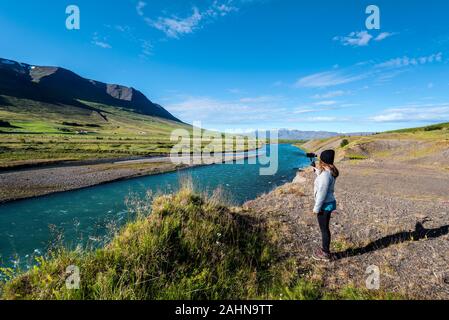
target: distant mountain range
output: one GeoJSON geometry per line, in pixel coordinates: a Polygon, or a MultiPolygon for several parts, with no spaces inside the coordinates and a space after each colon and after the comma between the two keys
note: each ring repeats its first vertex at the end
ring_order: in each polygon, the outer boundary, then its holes
{"type": "Polygon", "coordinates": [[[339,136],[359,136],[370,135],[374,133],[366,132],[344,133],[333,132],[321,131],[303,131],[297,130],[281,129],[277,132],[279,132],[279,139],[288,140],[303,140],[322,139],[334,137],[339,136]]]}
{"type": "Polygon", "coordinates": [[[182,122],[160,106],[150,101],[146,96],[136,89],[116,84],[109,84],[84,78],[69,70],[59,67],[35,66],[6,59],[0,58],[0,95],[3,95],[55,104],[63,104],[69,106],[74,106],[94,110],[95,108],[82,102],[86,101],[126,109],[130,111],[145,115],[157,117],[170,120],[177,122],[182,122]]]}
{"type": "MultiPolygon", "coordinates": [[[[323,131],[304,131],[298,130],[282,129],[278,129],[279,139],[284,140],[305,140],[322,139],[335,137],[340,136],[359,136],[370,135],[373,134],[368,132],[348,133],[343,133],[323,131]]],[[[256,133],[246,133],[245,135],[250,136],[254,136],[256,133]]]]}
{"type": "Polygon", "coordinates": [[[281,129],[278,131],[279,135],[279,139],[288,140],[306,140],[317,139],[328,138],[333,137],[341,135],[340,134],[336,132],[316,131],[305,131],[295,130],[281,129]]]}

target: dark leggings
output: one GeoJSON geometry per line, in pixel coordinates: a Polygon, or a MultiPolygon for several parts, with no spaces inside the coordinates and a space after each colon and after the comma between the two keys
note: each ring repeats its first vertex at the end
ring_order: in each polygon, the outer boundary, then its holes
{"type": "Polygon", "coordinates": [[[330,221],[332,212],[328,211],[325,211],[318,214],[318,221],[322,236],[322,248],[325,253],[330,253],[330,252],[331,235],[329,225],[330,227],[330,221]]]}

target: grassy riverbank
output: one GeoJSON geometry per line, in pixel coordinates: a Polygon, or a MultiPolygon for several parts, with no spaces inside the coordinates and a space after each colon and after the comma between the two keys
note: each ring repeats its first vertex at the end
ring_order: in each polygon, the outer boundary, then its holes
{"type": "Polygon", "coordinates": [[[148,202],[138,202],[133,205],[138,215],[137,219],[120,230],[106,247],[93,251],[69,251],[62,249],[54,251],[47,259],[41,259],[36,267],[23,274],[13,275],[11,270],[2,270],[13,278],[1,286],[2,299],[294,299],[365,299],[394,297],[380,293],[373,293],[349,287],[336,291],[325,289],[321,283],[308,276],[306,266],[298,265],[296,261],[280,244],[282,236],[279,232],[282,222],[257,215],[251,211],[226,206],[220,201],[222,197],[218,191],[210,198],[196,194],[188,187],[184,187],[178,194],[161,196],[154,201],[151,208],[148,202]],[[66,286],[66,268],[72,265],[80,267],[80,290],[69,290],[66,286]]]}

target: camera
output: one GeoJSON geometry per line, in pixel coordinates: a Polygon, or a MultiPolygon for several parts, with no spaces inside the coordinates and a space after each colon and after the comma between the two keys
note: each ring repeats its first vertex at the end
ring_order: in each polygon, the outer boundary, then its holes
{"type": "Polygon", "coordinates": [[[308,153],[307,152],[306,157],[310,159],[311,163],[312,168],[313,167],[316,167],[315,159],[316,157],[317,159],[318,155],[314,153],[308,153]]]}

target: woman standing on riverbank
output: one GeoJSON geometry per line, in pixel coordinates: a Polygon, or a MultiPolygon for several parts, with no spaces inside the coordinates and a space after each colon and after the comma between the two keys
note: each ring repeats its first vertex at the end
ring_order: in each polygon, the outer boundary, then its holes
{"type": "Polygon", "coordinates": [[[315,183],[314,189],[315,203],[313,211],[317,216],[322,238],[322,248],[318,250],[313,256],[314,260],[325,261],[330,261],[331,257],[330,246],[331,242],[330,221],[332,212],[336,210],[336,200],[334,194],[335,182],[339,175],[339,170],[334,166],[335,155],[335,151],[331,150],[327,150],[321,154],[319,163],[314,170],[317,176],[315,183]]]}

